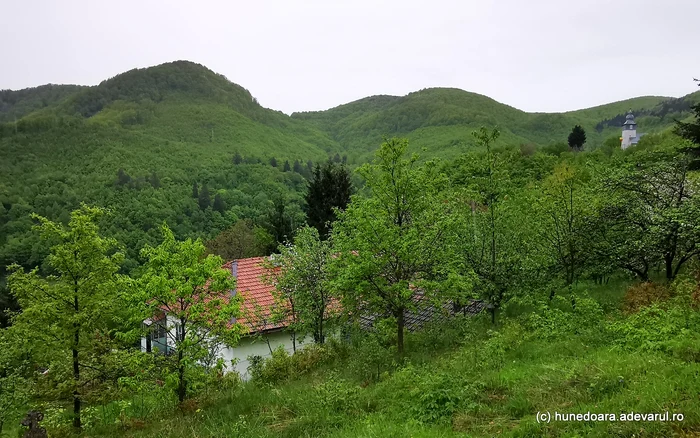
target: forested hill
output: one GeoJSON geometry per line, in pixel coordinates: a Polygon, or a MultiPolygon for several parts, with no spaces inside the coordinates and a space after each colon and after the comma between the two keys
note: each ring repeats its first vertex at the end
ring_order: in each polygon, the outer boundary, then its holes
{"type": "Polygon", "coordinates": [[[426,89],[404,96],[373,96],[325,111],[287,115],[261,106],[249,91],[201,65],[183,60],[148,68],[131,70],[90,87],[51,85],[17,91],[0,91],[0,283],[4,266],[15,261],[29,267],[38,265],[47,253],[31,230],[31,212],[62,221],[82,202],[109,207],[112,212],[103,227],[128,248],[126,270],[138,266],[138,251],[144,244],[157,242],[159,224],[166,220],[180,237],[212,238],[240,219],[247,219],[274,232],[274,220],[288,228],[304,220],[302,193],[313,165],[331,158],[357,165],[369,159],[384,135],[407,136],[413,150],[426,149],[422,157],[454,157],[473,146],[471,131],[483,125],[501,127],[500,145],[545,145],[565,141],[573,125],[582,124],[588,135],[587,149],[597,148],[605,138],[616,137],[627,109],[635,110],[641,133],[668,129],[676,118],[685,118],[690,102],[700,100],[698,92],[683,98],[644,97],[588,109],[558,114],[527,113],[484,96],[456,89],[426,89]]]}
{"type": "Polygon", "coordinates": [[[369,97],[324,111],[293,113],[292,118],[307,121],[327,133],[349,151],[352,158],[363,157],[379,143],[383,135],[397,135],[409,137],[415,150],[426,148],[429,154],[441,156],[454,156],[475,145],[470,132],[482,125],[499,126],[504,143],[544,145],[564,141],[575,124],[583,126],[588,136],[588,147],[593,148],[601,144],[605,139],[618,136],[627,111],[631,109],[636,114],[640,132],[654,132],[666,129],[673,125],[674,120],[688,117],[691,103],[700,101],[700,92],[677,98],[649,96],[636,98],[587,109],[562,113],[528,113],[498,102],[485,96],[453,88],[432,88],[414,92],[402,97],[381,95],[369,97]]]}
{"type": "Polygon", "coordinates": [[[211,238],[241,219],[249,219],[262,226],[272,227],[273,215],[290,226],[304,220],[301,196],[314,163],[325,162],[330,156],[339,160],[341,149],[329,136],[311,125],[259,105],[250,92],[198,64],[180,61],[149,68],[133,70],[104,81],[97,86],[66,89],[62,96],[37,104],[47,92],[43,87],[17,92],[3,92],[14,114],[37,108],[15,121],[0,124],[0,287],[3,268],[14,261],[29,267],[39,265],[47,253],[32,230],[31,212],[56,220],[67,220],[69,213],[83,202],[110,208],[111,214],[102,223],[105,231],[127,247],[126,271],[138,266],[138,251],[147,243],[155,243],[160,236],[159,225],[166,220],[179,237],[211,238]]]}

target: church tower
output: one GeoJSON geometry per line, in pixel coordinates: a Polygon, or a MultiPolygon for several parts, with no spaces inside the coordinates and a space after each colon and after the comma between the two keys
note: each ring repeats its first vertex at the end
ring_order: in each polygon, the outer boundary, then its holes
{"type": "Polygon", "coordinates": [[[626,114],[626,119],[622,127],[621,146],[623,150],[628,148],[629,146],[637,144],[639,140],[639,136],[637,134],[637,125],[631,110],[626,114]]]}

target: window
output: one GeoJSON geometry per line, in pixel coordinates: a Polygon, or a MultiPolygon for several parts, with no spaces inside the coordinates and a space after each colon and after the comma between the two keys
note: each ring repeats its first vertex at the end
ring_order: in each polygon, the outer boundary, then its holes
{"type": "Polygon", "coordinates": [[[156,339],[164,338],[167,336],[167,332],[166,321],[159,321],[154,324],[153,331],[153,337],[156,339]]]}

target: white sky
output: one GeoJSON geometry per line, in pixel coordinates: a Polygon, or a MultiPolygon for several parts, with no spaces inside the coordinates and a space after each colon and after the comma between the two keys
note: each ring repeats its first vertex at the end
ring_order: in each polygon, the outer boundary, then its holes
{"type": "Polygon", "coordinates": [[[370,95],[383,94],[402,95],[427,87],[454,87],[486,95],[526,111],[562,111],[587,107],[642,95],[680,96],[698,90],[691,78],[700,76],[700,0],[431,0],[256,0],[252,1],[166,0],[0,0],[0,59],[0,89],[17,89],[49,83],[72,83],[92,85],[127,70],[183,59],[201,63],[251,91],[263,106],[286,112],[325,109],[370,95]]]}

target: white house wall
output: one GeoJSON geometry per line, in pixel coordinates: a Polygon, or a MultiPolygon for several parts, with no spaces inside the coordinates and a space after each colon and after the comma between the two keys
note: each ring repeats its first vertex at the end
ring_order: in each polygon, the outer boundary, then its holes
{"type": "MultiPolygon", "coordinates": [[[[291,335],[286,332],[275,332],[264,335],[264,339],[244,337],[234,348],[226,347],[221,348],[217,353],[217,357],[222,358],[225,362],[228,370],[238,372],[245,381],[249,378],[248,368],[250,364],[248,356],[259,356],[266,359],[270,357],[270,349],[274,350],[281,346],[291,355],[294,351],[291,335]],[[237,359],[236,364],[231,368],[231,360],[237,359]],[[269,347],[267,341],[269,341],[269,347]]],[[[296,345],[298,350],[303,344],[297,339],[296,345]]]]}
{"type": "MultiPolygon", "coordinates": [[[[250,363],[248,359],[249,356],[259,356],[265,358],[270,358],[270,347],[273,351],[282,345],[289,354],[293,354],[294,350],[291,335],[286,332],[281,331],[279,332],[274,332],[263,335],[263,339],[246,337],[242,338],[236,346],[232,348],[223,346],[218,349],[216,356],[224,360],[227,370],[238,372],[242,378],[246,380],[249,378],[248,367],[250,363]],[[233,359],[237,359],[236,365],[232,366],[231,362],[233,359]],[[266,338],[269,342],[269,348],[266,340],[266,338]]],[[[168,316],[168,327],[171,327],[170,334],[167,338],[168,346],[174,349],[175,324],[176,320],[168,316]]],[[[146,351],[146,338],[141,338],[141,351],[146,351]]],[[[297,339],[296,344],[297,348],[301,348],[304,344],[297,339]]]]}

